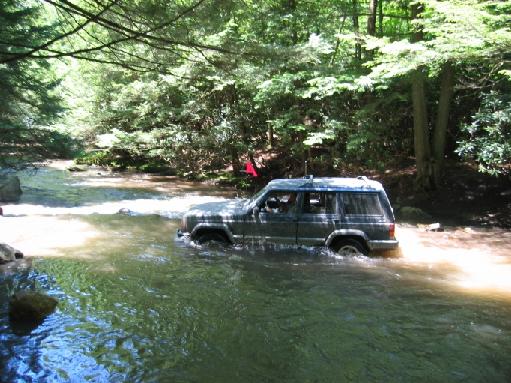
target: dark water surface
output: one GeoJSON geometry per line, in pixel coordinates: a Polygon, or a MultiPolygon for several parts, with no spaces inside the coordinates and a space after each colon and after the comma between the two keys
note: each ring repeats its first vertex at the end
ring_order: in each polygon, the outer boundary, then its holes
{"type": "MultiPolygon", "coordinates": [[[[178,220],[155,215],[77,214],[69,210],[57,216],[58,220],[77,220],[96,232],[79,243],[54,248],[55,257],[35,257],[31,268],[0,274],[0,382],[21,382],[511,382],[511,301],[505,294],[475,293],[455,288],[443,266],[413,267],[397,259],[375,258],[340,258],[325,250],[281,248],[199,248],[175,239],[178,220]],[[7,295],[22,288],[43,290],[60,300],[57,312],[29,334],[18,334],[7,319],[7,295]]],[[[145,198],[172,202],[168,192],[147,191],[145,198]]],[[[181,198],[205,195],[191,189],[173,194],[181,198]]],[[[123,199],[140,199],[141,191],[135,196],[123,189],[123,199]]],[[[29,207],[18,207],[23,213],[28,215],[29,207]]],[[[102,201],[96,195],[94,205],[102,201]]]]}

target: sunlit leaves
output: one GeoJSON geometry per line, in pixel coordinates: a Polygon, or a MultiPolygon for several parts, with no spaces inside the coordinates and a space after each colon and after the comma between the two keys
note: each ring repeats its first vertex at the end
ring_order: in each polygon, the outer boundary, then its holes
{"type": "Polygon", "coordinates": [[[494,92],[485,95],[480,109],[474,117],[472,123],[461,126],[464,134],[464,139],[459,142],[459,147],[457,151],[463,157],[476,160],[481,170],[491,174],[506,173],[510,171],[511,163],[511,97],[507,94],[502,94],[494,92]]]}
{"type": "Polygon", "coordinates": [[[370,65],[371,71],[370,78],[375,82],[383,82],[406,75],[420,67],[431,69],[434,77],[437,73],[438,69],[445,61],[460,62],[474,60],[486,59],[499,54],[511,47],[511,32],[509,28],[494,28],[498,20],[502,20],[509,16],[489,12],[488,2],[471,0],[440,1],[430,0],[425,2],[425,11],[418,21],[425,34],[424,41],[411,43],[407,39],[393,42],[384,39],[368,41],[368,47],[376,52],[376,57],[370,65]]]}
{"type": "MultiPolygon", "coordinates": [[[[150,33],[157,39],[143,37],[119,42],[110,48],[87,54],[88,58],[115,60],[115,64],[71,62],[80,68],[66,80],[67,103],[75,109],[65,122],[91,143],[106,146],[112,155],[127,160],[161,159],[176,167],[225,167],[227,162],[233,164],[248,153],[267,150],[272,133],[272,150],[302,159],[310,151],[321,149],[337,159],[374,164],[399,155],[410,156],[413,152],[411,109],[409,94],[410,73],[419,70],[423,71],[428,91],[428,109],[435,110],[440,69],[448,62],[452,64],[461,78],[457,90],[473,89],[470,106],[459,104],[450,127],[453,134],[459,120],[471,125],[471,113],[478,108],[478,93],[510,78],[509,50],[511,46],[509,2],[465,0],[441,1],[421,1],[426,6],[419,19],[411,20],[411,0],[384,0],[374,33],[367,33],[368,0],[265,1],[244,0],[238,1],[208,0],[177,22],[156,28],[196,2],[189,0],[172,2],[138,0],[118,3],[104,18],[141,31],[157,28],[150,33]],[[421,27],[425,37],[412,43],[412,33],[421,27]],[[202,49],[193,44],[210,45],[221,50],[202,49]],[[95,135],[111,138],[109,142],[95,141],[95,135]],[[169,39],[183,43],[176,46],[169,39]],[[121,6],[126,12],[118,14],[121,6]]],[[[58,49],[85,48],[123,36],[121,32],[90,24],[79,35],[59,42],[58,49]]],[[[23,39],[31,28],[50,24],[39,20],[31,25],[13,24],[13,28],[24,28],[23,39]]],[[[35,115],[32,103],[15,104],[28,117],[35,115]]],[[[20,97],[37,101],[37,89],[27,89],[20,97]]],[[[97,4],[80,1],[81,6],[98,11],[97,4]]],[[[7,69],[3,66],[0,71],[1,84],[15,84],[2,78],[7,69]]],[[[494,134],[483,129],[473,137],[494,134]]],[[[60,32],[70,29],[67,24],[55,29],[60,32]]],[[[471,142],[473,154],[478,149],[471,142]]]]}
{"type": "Polygon", "coordinates": [[[307,146],[321,145],[330,143],[338,137],[341,131],[349,129],[344,123],[339,121],[326,118],[323,125],[323,130],[317,131],[309,132],[306,139],[304,140],[304,144],[307,146]]]}

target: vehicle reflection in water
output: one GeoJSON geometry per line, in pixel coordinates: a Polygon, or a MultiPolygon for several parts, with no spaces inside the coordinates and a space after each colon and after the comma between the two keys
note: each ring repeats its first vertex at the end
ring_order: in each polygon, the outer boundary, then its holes
{"type": "MultiPolygon", "coordinates": [[[[453,229],[443,233],[426,233],[405,226],[397,233],[402,244],[400,256],[369,258],[341,258],[327,250],[253,246],[227,249],[195,246],[175,239],[178,221],[161,216],[142,214],[130,205],[135,215],[55,213],[33,216],[25,200],[26,210],[20,215],[0,218],[1,239],[34,257],[32,268],[8,269],[0,277],[0,349],[2,381],[75,381],[108,382],[204,381],[213,382],[240,381],[342,381],[435,381],[508,382],[511,375],[509,357],[511,350],[511,291],[507,283],[511,278],[508,234],[453,229]],[[8,292],[24,288],[43,289],[60,300],[57,311],[29,335],[15,335],[6,315],[8,292]]],[[[208,197],[207,192],[189,190],[174,198],[208,197]]],[[[65,207],[66,186],[61,186],[54,209],[65,207]]],[[[150,193],[146,201],[172,200],[173,196],[150,193]]],[[[64,181],[71,177],[87,182],[87,175],[60,175],[64,181]]],[[[31,199],[36,205],[49,207],[45,200],[31,199]]],[[[78,209],[92,202],[88,201],[71,205],[78,209]]],[[[127,188],[123,198],[129,202],[131,188],[127,188]]],[[[100,205],[99,190],[92,204],[100,205]]],[[[4,210],[11,211],[17,206],[5,206],[4,210]]]]}

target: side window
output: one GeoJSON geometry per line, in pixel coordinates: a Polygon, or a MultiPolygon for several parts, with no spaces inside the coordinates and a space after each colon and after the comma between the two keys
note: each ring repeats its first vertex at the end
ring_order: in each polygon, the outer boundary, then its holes
{"type": "Polygon", "coordinates": [[[337,210],[337,204],[336,193],[332,192],[308,192],[304,194],[303,213],[308,214],[335,214],[337,210]]]}
{"type": "Polygon", "coordinates": [[[265,200],[259,207],[261,211],[273,214],[282,214],[295,213],[296,209],[297,201],[297,193],[292,191],[274,191],[270,192],[265,200]]]}
{"type": "Polygon", "coordinates": [[[346,215],[384,215],[377,193],[342,193],[342,198],[344,207],[344,211],[346,215]]]}

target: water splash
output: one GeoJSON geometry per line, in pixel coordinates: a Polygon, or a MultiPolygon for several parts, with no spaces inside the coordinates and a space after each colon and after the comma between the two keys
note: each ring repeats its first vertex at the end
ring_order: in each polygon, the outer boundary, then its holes
{"type": "Polygon", "coordinates": [[[400,244],[398,255],[394,262],[405,267],[412,267],[438,271],[451,284],[467,290],[483,292],[495,292],[511,295],[511,233],[500,229],[448,228],[444,233],[434,233],[422,231],[409,227],[401,227],[398,233],[400,244]]]}

